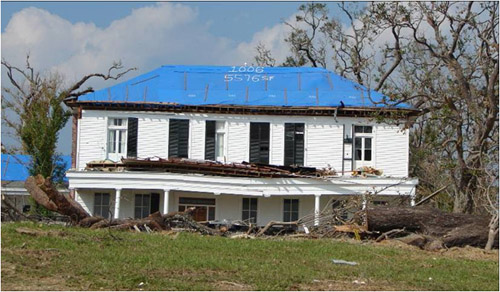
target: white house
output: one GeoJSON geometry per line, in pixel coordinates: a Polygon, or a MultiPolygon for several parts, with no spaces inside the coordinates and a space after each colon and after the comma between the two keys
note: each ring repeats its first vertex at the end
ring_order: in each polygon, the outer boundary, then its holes
{"type": "Polygon", "coordinates": [[[292,221],[309,214],[317,214],[334,201],[376,192],[382,200],[403,196],[412,201],[418,180],[408,176],[409,133],[404,127],[405,121],[418,112],[407,105],[388,106],[381,102],[386,98],[377,92],[367,90],[324,69],[314,68],[270,68],[247,66],[220,67],[214,66],[163,66],[155,70],[114,86],[73,99],[66,100],[66,104],[74,109],[73,132],[73,166],[67,173],[70,189],[74,190],[76,200],[92,214],[117,218],[144,217],[155,211],[167,212],[181,210],[191,206],[197,207],[194,217],[198,220],[250,220],[262,226],[271,220],[292,221]],[[384,172],[378,176],[353,176],[351,171],[363,166],[369,166],[384,172]],[[330,168],[330,175],[314,176],[324,168],[330,168]]]}

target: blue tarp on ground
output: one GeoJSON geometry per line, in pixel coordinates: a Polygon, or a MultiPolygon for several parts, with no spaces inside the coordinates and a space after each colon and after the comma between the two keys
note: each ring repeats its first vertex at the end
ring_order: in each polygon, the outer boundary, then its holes
{"type": "MultiPolygon", "coordinates": [[[[347,107],[388,107],[383,104],[377,104],[388,98],[380,93],[363,87],[322,68],[296,67],[265,67],[243,66],[163,66],[152,71],[111,87],[99,90],[79,97],[78,101],[112,101],[153,102],[174,103],[184,105],[214,105],[218,104],[229,105],[264,106],[318,106],[335,107],[343,105],[347,107]]],[[[397,104],[397,108],[412,108],[407,104],[397,104]]]]}
{"type": "MultiPolygon", "coordinates": [[[[17,154],[13,155],[9,154],[1,154],[1,181],[25,181],[29,175],[28,167],[31,161],[31,157],[28,155],[23,155],[17,154]]],[[[71,166],[71,156],[60,156],[65,164],[65,170],[68,170],[71,166]]],[[[67,181],[66,176],[63,181],[67,181]]]]}

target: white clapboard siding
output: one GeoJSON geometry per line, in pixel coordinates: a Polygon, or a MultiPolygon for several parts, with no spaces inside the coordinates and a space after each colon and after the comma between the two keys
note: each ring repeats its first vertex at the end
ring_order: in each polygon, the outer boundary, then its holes
{"type": "Polygon", "coordinates": [[[228,129],[228,143],[227,147],[228,155],[228,162],[237,162],[248,161],[249,153],[249,131],[250,129],[249,122],[245,121],[230,121],[228,129]]]}
{"type": "Polygon", "coordinates": [[[342,125],[331,123],[333,122],[323,123],[316,121],[310,121],[306,126],[306,165],[308,166],[321,168],[329,166],[340,172],[342,169],[342,156],[343,130],[342,125]]]}
{"type": "Polygon", "coordinates": [[[80,129],[78,140],[79,145],[78,162],[77,169],[84,169],[89,161],[102,160],[106,158],[106,118],[102,116],[90,115],[83,115],[79,122],[78,120],[80,129]]]}
{"type": "Polygon", "coordinates": [[[168,154],[168,146],[167,142],[168,130],[168,119],[163,117],[147,116],[142,116],[138,115],[138,143],[137,156],[143,158],[157,156],[165,158],[168,154]]]}
{"type": "Polygon", "coordinates": [[[383,171],[383,174],[387,176],[402,177],[406,177],[408,174],[408,161],[409,141],[408,137],[409,135],[408,130],[401,131],[399,126],[379,124],[376,127],[376,143],[374,151],[375,151],[376,163],[375,167],[383,171]]]}
{"type": "Polygon", "coordinates": [[[284,165],[284,123],[276,121],[271,126],[271,135],[272,133],[271,140],[270,163],[277,165],[284,165]]]}
{"type": "Polygon", "coordinates": [[[201,119],[196,118],[190,120],[190,146],[189,152],[190,154],[189,158],[194,159],[204,159],[205,133],[205,121],[201,119]]]}

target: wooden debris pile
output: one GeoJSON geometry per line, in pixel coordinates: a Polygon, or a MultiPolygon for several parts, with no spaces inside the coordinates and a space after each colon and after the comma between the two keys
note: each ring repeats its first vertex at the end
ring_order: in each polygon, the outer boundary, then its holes
{"type": "Polygon", "coordinates": [[[121,163],[111,163],[108,161],[94,161],[87,163],[87,170],[114,171],[123,171],[121,170],[136,171],[153,170],[158,171],[178,173],[196,173],[210,175],[214,175],[238,177],[264,177],[271,178],[288,177],[317,178],[329,176],[337,176],[336,170],[330,168],[322,169],[317,169],[313,167],[289,166],[281,166],[268,164],[241,162],[243,163],[224,163],[215,161],[180,158],[170,158],[166,159],[158,157],[150,157],[148,158],[122,158],[121,163]]]}
{"type": "Polygon", "coordinates": [[[364,166],[352,171],[352,175],[355,176],[360,176],[364,177],[369,176],[380,176],[384,173],[382,172],[384,171],[376,169],[372,167],[366,166],[364,166]]]}

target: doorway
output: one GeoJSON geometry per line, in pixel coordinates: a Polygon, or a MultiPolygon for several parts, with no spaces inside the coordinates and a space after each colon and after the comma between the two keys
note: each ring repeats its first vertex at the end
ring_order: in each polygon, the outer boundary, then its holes
{"type": "Polygon", "coordinates": [[[215,199],[202,198],[198,198],[180,197],[179,200],[179,205],[178,210],[182,212],[191,207],[196,207],[192,215],[192,216],[195,221],[208,221],[215,220],[215,199]]]}

